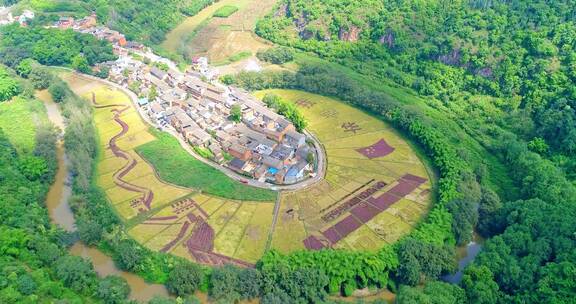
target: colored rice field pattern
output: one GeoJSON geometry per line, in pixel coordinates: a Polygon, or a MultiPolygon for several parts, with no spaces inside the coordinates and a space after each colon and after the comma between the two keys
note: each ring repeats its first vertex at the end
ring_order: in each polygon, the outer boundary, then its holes
{"type": "Polygon", "coordinates": [[[309,121],[308,128],[324,146],[327,158],[326,179],[307,189],[282,194],[278,220],[273,232],[271,246],[283,252],[288,252],[301,249],[318,250],[324,248],[337,248],[353,250],[376,250],[387,244],[393,243],[409,232],[426,213],[431,203],[431,178],[425,166],[408,143],[400,137],[398,133],[381,120],[343,103],[326,97],[293,90],[268,90],[255,93],[260,99],[267,93],[272,93],[294,103],[309,121]]]}
{"type": "Polygon", "coordinates": [[[316,250],[324,248],[337,248],[353,250],[376,250],[386,244],[393,243],[412,229],[429,208],[431,188],[430,178],[424,165],[406,142],[382,121],[335,100],[302,92],[277,90],[272,92],[296,103],[310,122],[308,130],[314,134],[324,146],[327,157],[327,172],[324,180],[308,188],[290,192],[282,192],[279,199],[279,212],[274,226],[275,201],[242,200],[209,195],[197,189],[175,186],[160,179],[152,165],[144,161],[135,150],[139,147],[156,139],[127,96],[121,91],[104,83],[66,72],[63,77],[77,94],[85,98],[94,109],[94,119],[99,138],[99,153],[96,182],[105,192],[110,204],[125,222],[129,235],[147,248],[183,257],[202,264],[219,265],[230,263],[251,268],[267,249],[274,248],[286,252],[302,249],[316,250]]]}
{"type": "Polygon", "coordinates": [[[99,138],[99,157],[97,167],[97,184],[104,190],[111,205],[127,224],[128,232],[136,241],[153,250],[174,254],[200,263],[216,265],[231,263],[243,266],[252,266],[262,255],[265,251],[273,216],[274,201],[241,201],[226,199],[204,194],[194,189],[175,186],[159,179],[153,166],[146,162],[135,152],[136,148],[156,139],[139,115],[127,95],[119,90],[100,82],[68,73],[61,75],[78,95],[83,97],[92,105],[94,112],[94,119],[99,138]]]}

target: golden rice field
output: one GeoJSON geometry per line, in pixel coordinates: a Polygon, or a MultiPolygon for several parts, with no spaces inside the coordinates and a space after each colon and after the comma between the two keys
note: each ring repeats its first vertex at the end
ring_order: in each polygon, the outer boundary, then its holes
{"type": "Polygon", "coordinates": [[[306,248],[304,241],[314,237],[327,246],[357,250],[375,250],[386,244],[393,243],[412,229],[429,208],[430,202],[431,176],[412,148],[392,129],[381,121],[354,108],[329,98],[297,91],[279,90],[257,92],[260,98],[267,92],[272,92],[297,104],[310,122],[308,129],[323,143],[327,156],[327,172],[324,180],[306,189],[281,194],[277,224],[273,227],[274,202],[241,201],[217,197],[192,189],[175,186],[160,180],[151,165],[144,161],[133,149],[155,139],[127,96],[106,84],[66,73],[65,78],[76,93],[90,102],[94,93],[97,103],[94,107],[94,119],[100,142],[100,150],[97,168],[97,184],[104,189],[111,205],[125,221],[128,233],[136,240],[150,249],[169,253],[207,264],[235,263],[241,265],[254,264],[269,247],[288,252],[306,248]],[[330,239],[329,230],[342,220],[354,218],[350,209],[341,209],[344,203],[370,189],[370,195],[357,200],[365,204],[376,204],[376,198],[383,197],[406,184],[407,173],[410,179],[423,180],[375,215],[350,231],[337,240],[330,239]],[[379,155],[382,141],[391,148],[386,155],[379,155]],[[135,164],[122,176],[117,175],[133,160],[135,164]],[[148,193],[153,193],[148,207],[145,203],[148,193]]]}
{"type": "Polygon", "coordinates": [[[239,261],[254,263],[264,254],[271,224],[274,206],[273,202],[257,202],[228,200],[200,193],[196,190],[171,185],[159,179],[151,165],[147,163],[135,152],[134,148],[156,139],[148,130],[148,126],[140,117],[127,96],[122,92],[105,84],[67,73],[62,76],[77,94],[91,103],[93,93],[98,107],[94,107],[94,121],[99,135],[99,157],[97,167],[97,183],[105,192],[110,203],[118,214],[128,223],[128,233],[136,240],[151,249],[170,253],[190,259],[197,260],[186,247],[186,243],[193,235],[201,222],[207,223],[214,232],[212,239],[207,241],[213,244],[211,252],[215,263],[239,261]],[[122,127],[114,118],[118,118],[127,124],[128,130],[116,140],[116,145],[132,159],[136,161],[136,165],[123,176],[122,180],[139,188],[150,190],[153,194],[150,208],[142,211],[141,204],[135,206],[133,202],[143,195],[119,185],[116,175],[130,160],[116,156],[110,146],[110,140],[122,131],[122,127]],[[116,117],[114,110],[123,108],[127,108],[116,117]],[[145,216],[132,221],[140,212],[145,212],[145,216]],[[189,227],[181,234],[184,225],[189,227]],[[197,217],[196,221],[189,220],[192,217],[197,217]]]}
{"type": "MultiPolygon", "coordinates": [[[[410,231],[427,211],[431,203],[431,176],[410,145],[400,137],[398,133],[385,123],[353,107],[326,97],[293,90],[266,90],[255,94],[261,98],[267,93],[273,93],[287,100],[295,103],[309,121],[308,130],[315,135],[324,146],[327,157],[327,170],[325,179],[317,184],[305,190],[282,194],[278,221],[272,236],[272,247],[284,252],[288,252],[305,248],[303,241],[311,235],[323,239],[322,232],[351,214],[349,209],[333,219],[326,220],[322,217],[377,182],[385,183],[384,187],[371,195],[372,198],[378,197],[399,185],[407,173],[427,180],[396,202],[332,245],[333,248],[376,250],[386,244],[392,243],[410,231]],[[374,145],[382,139],[394,149],[390,154],[379,157],[368,157],[356,150],[374,145]]],[[[362,198],[362,202],[367,202],[371,198],[362,198]]]]}

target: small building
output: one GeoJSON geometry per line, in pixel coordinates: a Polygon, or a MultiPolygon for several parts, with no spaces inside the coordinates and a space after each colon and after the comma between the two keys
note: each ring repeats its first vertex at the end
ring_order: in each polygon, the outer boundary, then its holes
{"type": "Polygon", "coordinates": [[[260,166],[253,171],[253,176],[255,179],[259,179],[265,176],[268,171],[268,167],[266,165],[262,164],[260,166]]]}
{"type": "Polygon", "coordinates": [[[277,170],[281,170],[284,166],[283,162],[281,160],[274,158],[270,156],[263,156],[262,161],[262,163],[270,168],[273,168],[277,170]]]}
{"type": "Polygon", "coordinates": [[[97,25],[97,16],[95,12],[92,12],[90,15],[83,18],[78,21],[78,27],[81,29],[87,29],[93,27],[97,25]]]}
{"type": "Polygon", "coordinates": [[[171,123],[177,131],[183,132],[184,128],[195,126],[195,124],[192,119],[187,114],[183,112],[179,112],[174,115],[175,116],[171,118],[171,123]]]}
{"type": "Polygon", "coordinates": [[[242,160],[245,161],[251,158],[252,154],[252,152],[244,146],[241,145],[236,143],[231,145],[228,150],[228,153],[234,157],[242,160]]]}
{"type": "Polygon", "coordinates": [[[273,158],[278,160],[282,162],[282,164],[287,165],[289,164],[290,160],[294,155],[294,149],[288,146],[284,145],[278,145],[273,151],[270,155],[273,158]]]}
{"type": "Polygon", "coordinates": [[[284,137],[284,142],[290,146],[296,148],[298,148],[302,146],[306,143],[306,137],[304,134],[297,132],[293,130],[287,131],[284,137]]]}
{"type": "Polygon", "coordinates": [[[163,81],[167,78],[168,74],[160,69],[156,67],[152,67],[149,73],[158,79],[159,79],[163,81]]]}
{"type": "Polygon", "coordinates": [[[163,107],[158,103],[152,103],[150,107],[151,116],[154,120],[158,121],[164,119],[165,119],[165,111],[163,107]]]}
{"type": "Polygon", "coordinates": [[[66,16],[61,16],[63,17],[60,17],[57,23],[57,27],[61,28],[62,29],[67,29],[72,27],[74,23],[74,18],[66,16]]]}
{"type": "Polygon", "coordinates": [[[232,138],[231,137],[227,132],[220,130],[219,130],[215,132],[215,136],[218,141],[222,143],[223,142],[228,141],[232,138]]]}
{"type": "Polygon", "coordinates": [[[146,107],[149,103],[148,98],[144,97],[143,98],[139,98],[137,102],[140,107],[146,107]]]}
{"type": "Polygon", "coordinates": [[[246,163],[247,162],[238,158],[233,158],[228,164],[229,167],[234,170],[238,172],[243,173],[243,169],[246,163]]]}
{"type": "Polygon", "coordinates": [[[284,177],[284,183],[288,183],[288,184],[297,182],[303,178],[306,170],[309,168],[309,164],[307,162],[303,161],[299,161],[299,162],[292,166],[286,173],[284,177]]]}
{"type": "Polygon", "coordinates": [[[204,146],[208,145],[211,139],[211,135],[206,132],[200,128],[198,127],[189,127],[183,132],[187,140],[190,144],[200,146],[204,146]]]}

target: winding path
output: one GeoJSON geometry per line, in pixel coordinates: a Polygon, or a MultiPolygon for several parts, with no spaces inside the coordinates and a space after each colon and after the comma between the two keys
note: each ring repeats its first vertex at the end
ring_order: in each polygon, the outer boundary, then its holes
{"type": "MultiPolygon", "coordinates": [[[[109,141],[109,147],[115,156],[127,160],[127,163],[113,174],[114,183],[118,186],[129,191],[139,193],[142,195],[139,200],[149,211],[151,208],[151,204],[155,194],[150,189],[131,184],[123,179],[138,163],[130,154],[120,149],[117,144],[117,140],[124,136],[128,132],[129,128],[128,124],[121,120],[120,115],[131,107],[130,105],[122,104],[117,104],[101,105],[97,103],[95,93],[92,91],[92,103],[94,108],[114,108],[110,111],[114,114],[113,120],[121,126],[122,130],[117,134],[112,137],[109,141]]],[[[138,211],[146,211],[142,207],[138,211]]]]}

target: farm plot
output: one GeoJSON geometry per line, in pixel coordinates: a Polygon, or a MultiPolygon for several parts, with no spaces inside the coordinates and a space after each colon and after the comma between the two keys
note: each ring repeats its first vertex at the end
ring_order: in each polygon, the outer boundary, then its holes
{"type": "MultiPolygon", "coordinates": [[[[94,119],[100,141],[96,183],[104,190],[111,205],[126,222],[129,235],[148,248],[185,257],[200,263],[218,265],[226,263],[249,266],[256,262],[265,251],[272,219],[273,202],[276,192],[252,188],[228,179],[225,175],[199,162],[185,152],[181,146],[169,140],[166,146],[153,146],[161,150],[143,149],[174,157],[163,159],[166,163],[181,162],[174,172],[179,173],[186,169],[189,175],[178,176],[177,182],[188,181],[190,189],[163,182],[156,173],[157,169],[143,159],[136,151],[143,147],[150,148],[150,144],[165,142],[169,137],[159,133],[151,133],[127,97],[123,93],[96,81],[90,82],[81,77],[70,74],[62,74],[75,92],[86,99],[94,107],[94,119]],[[228,191],[226,198],[201,191],[228,191]]],[[[153,164],[158,164],[157,159],[151,158],[153,164]]]]}
{"type": "Polygon", "coordinates": [[[131,228],[129,233],[136,239],[151,249],[171,253],[191,259],[201,263],[216,264],[227,262],[243,265],[247,263],[254,263],[261,257],[265,250],[268,234],[272,220],[273,203],[237,201],[228,201],[200,194],[195,194],[189,197],[170,204],[160,210],[141,223],[131,228]]]}
{"type": "Polygon", "coordinates": [[[265,93],[273,93],[295,103],[309,121],[308,130],[315,135],[324,146],[327,157],[327,170],[325,179],[308,189],[282,194],[280,211],[272,238],[272,247],[284,252],[300,249],[319,249],[328,247],[355,250],[376,250],[385,244],[392,243],[410,231],[427,211],[431,201],[430,190],[432,186],[427,169],[408,143],[384,122],[345,104],[326,97],[290,90],[270,90],[256,93],[257,97],[263,97],[265,93]]]}
{"type": "Polygon", "coordinates": [[[427,211],[431,200],[431,185],[429,173],[409,145],[384,123],[360,111],[331,99],[295,91],[272,91],[296,103],[310,122],[309,129],[324,145],[327,156],[327,172],[325,180],[305,189],[281,194],[278,217],[272,230],[275,192],[261,189],[255,189],[228,179],[220,172],[204,166],[185,152],[174,139],[165,134],[150,131],[140,118],[127,96],[98,82],[86,82],[83,78],[67,76],[72,88],[94,106],[94,121],[99,133],[100,147],[96,183],[105,190],[111,205],[127,221],[129,234],[137,241],[151,249],[184,257],[204,264],[217,265],[228,263],[251,267],[269,247],[285,252],[303,249],[342,248],[353,250],[376,250],[385,244],[393,243],[412,229],[427,211]]]}
{"type": "Polygon", "coordinates": [[[257,51],[268,48],[270,44],[256,36],[253,31],[257,20],[271,10],[276,1],[272,0],[241,0],[237,1],[223,0],[208,7],[196,15],[188,18],[166,36],[166,40],[162,43],[162,47],[170,51],[184,54],[190,58],[197,55],[208,56],[212,63],[219,64],[228,64],[236,62],[241,65],[247,58],[254,59],[257,51]],[[238,9],[229,15],[233,8],[238,9]],[[222,18],[213,18],[214,14],[222,18]]]}
{"type": "Polygon", "coordinates": [[[147,127],[138,115],[127,96],[120,91],[111,88],[98,82],[90,81],[72,74],[63,74],[63,78],[68,81],[71,87],[76,93],[90,102],[94,108],[94,120],[98,131],[100,151],[97,167],[97,184],[102,187],[111,203],[124,220],[128,220],[143,212],[156,208],[173,201],[192,192],[192,190],[173,186],[160,181],[154,174],[154,169],[143,160],[133,149],[156,138],[147,131],[147,127]]]}

